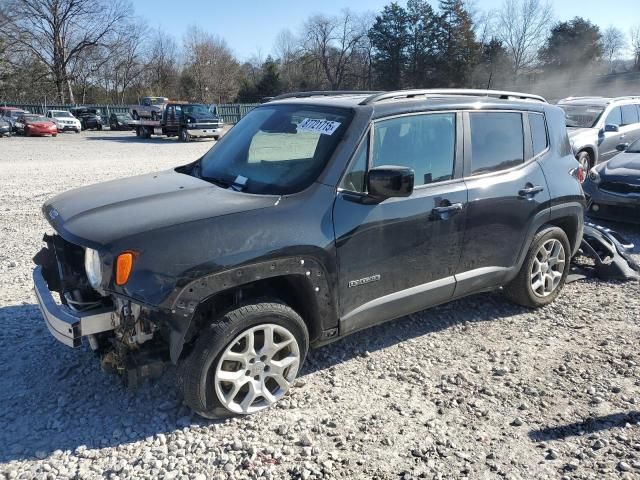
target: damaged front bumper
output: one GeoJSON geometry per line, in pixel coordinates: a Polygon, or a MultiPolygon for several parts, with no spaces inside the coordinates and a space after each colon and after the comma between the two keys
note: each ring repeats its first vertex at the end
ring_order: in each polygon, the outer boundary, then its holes
{"type": "Polygon", "coordinates": [[[57,304],[52,295],[43,276],[41,266],[37,266],[33,272],[34,288],[40,309],[49,330],[54,337],[65,345],[75,348],[81,346],[83,337],[115,329],[119,324],[119,318],[114,307],[106,307],[84,311],[76,310],[64,305],[57,304]]]}

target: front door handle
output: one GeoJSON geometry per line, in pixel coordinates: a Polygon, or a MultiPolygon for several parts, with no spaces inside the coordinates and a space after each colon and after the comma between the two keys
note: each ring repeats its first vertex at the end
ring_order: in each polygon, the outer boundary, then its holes
{"type": "Polygon", "coordinates": [[[440,220],[446,220],[457,213],[463,210],[463,203],[456,203],[433,208],[431,217],[440,220]]]}
{"type": "Polygon", "coordinates": [[[531,186],[527,186],[519,191],[518,194],[521,197],[525,198],[536,195],[544,190],[544,187],[540,186],[535,186],[528,184],[531,186]]]}

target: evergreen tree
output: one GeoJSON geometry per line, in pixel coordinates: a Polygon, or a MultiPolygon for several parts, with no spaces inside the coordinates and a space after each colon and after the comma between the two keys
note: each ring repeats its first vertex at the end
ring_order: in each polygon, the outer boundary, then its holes
{"type": "Polygon", "coordinates": [[[409,43],[408,48],[408,65],[406,79],[407,86],[415,88],[432,86],[434,74],[438,65],[438,48],[439,20],[430,4],[423,0],[408,0],[407,5],[409,43]]]}
{"type": "Polygon", "coordinates": [[[572,20],[567,22],[560,22],[553,27],[545,45],[539,52],[539,58],[549,70],[568,70],[573,72],[581,70],[599,60],[603,54],[603,47],[601,41],[601,35],[599,27],[580,17],[576,17],[572,20]]]}
{"type": "Polygon", "coordinates": [[[282,86],[279,71],[279,65],[273,60],[271,56],[268,56],[262,67],[262,76],[256,87],[257,101],[261,100],[266,97],[272,97],[282,92],[282,86]]]}
{"type": "Polygon", "coordinates": [[[407,51],[409,43],[408,26],[409,19],[406,9],[393,2],[384,8],[381,14],[377,16],[375,22],[368,35],[374,50],[373,64],[377,77],[377,82],[382,89],[401,89],[403,76],[407,63],[407,51]]]}
{"type": "Polygon", "coordinates": [[[465,8],[463,0],[440,0],[440,52],[441,61],[439,71],[440,85],[444,87],[460,87],[468,84],[472,70],[477,61],[481,46],[476,42],[471,15],[465,8]]]}

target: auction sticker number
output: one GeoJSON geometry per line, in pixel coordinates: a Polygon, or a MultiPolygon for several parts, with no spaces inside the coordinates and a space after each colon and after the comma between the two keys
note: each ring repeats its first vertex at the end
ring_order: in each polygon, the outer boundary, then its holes
{"type": "Polygon", "coordinates": [[[297,127],[297,132],[312,132],[327,135],[331,135],[340,127],[341,123],[322,119],[315,119],[305,118],[297,127]]]}

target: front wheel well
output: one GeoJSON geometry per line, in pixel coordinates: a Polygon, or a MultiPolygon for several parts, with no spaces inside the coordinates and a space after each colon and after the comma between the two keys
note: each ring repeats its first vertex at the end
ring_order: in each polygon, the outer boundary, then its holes
{"type": "Polygon", "coordinates": [[[301,316],[307,327],[311,343],[322,335],[321,317],[316,295],[314,288],[304,275],[284,275],[255,281],[221,291],[203,300],[198,306],[190,326],[185,337],[183,355],[189,351],[195,340],[204,327],[223,314],[240,306],[259,301],[280,302],[288,306],[301,316]]]}

